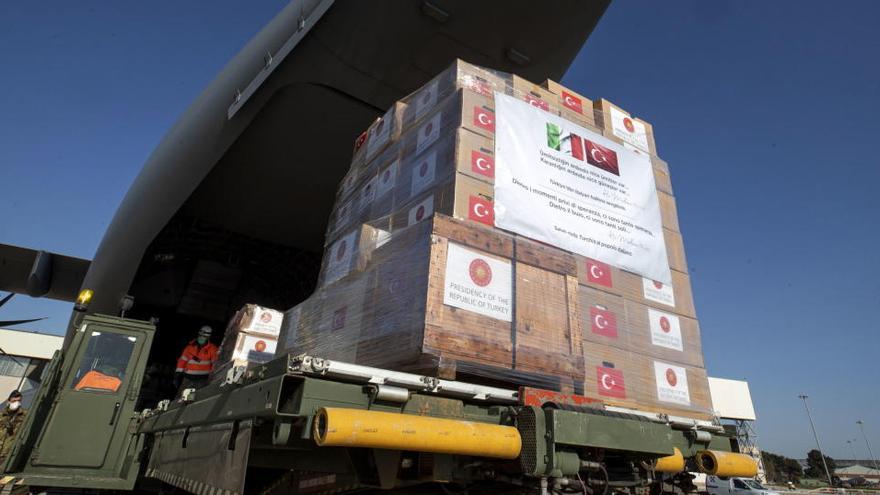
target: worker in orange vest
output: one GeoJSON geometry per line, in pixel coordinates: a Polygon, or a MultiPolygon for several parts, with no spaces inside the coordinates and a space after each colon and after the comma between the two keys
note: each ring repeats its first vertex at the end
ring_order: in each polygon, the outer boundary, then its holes
{"type": "Polygon", "coordinates": [[[178,360],[175,375],[175,386],[180,390],[191,388],[198,389],[205,385],[218,359],[219,350],[217,346],[209,341],[213,330],[210,326],[205,325],[200,328],[197,338],[189,342],[178,360]]]}

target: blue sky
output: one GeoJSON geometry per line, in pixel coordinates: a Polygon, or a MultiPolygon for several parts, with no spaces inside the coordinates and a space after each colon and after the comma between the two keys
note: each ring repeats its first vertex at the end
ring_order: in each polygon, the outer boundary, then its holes
{"type": "MultiPolygon", "coordinates": [[[[654,124],[659,155],[670,163],[710,375],[749,380],[759,417],[759,441],[764,449],[802,458],[814,444],[798,393],[807,393],[825,451],[834,457],[852,457],[845,440],[858,439],[857,456],[868,457],[854,420],[864,419],[875,451],[880,451],[880,325],[876,322],[880,305],[880,228],[876,190],[880,184],[880,163],[874,150],[880,134],[880,35],[880,3],[868,1],[835,3],[806,2],[662,2],[620,0],[612,5],[562,81],[587,96],[604,97],[654,124]]],[[[0,241],[91,258],[114,211],[146,158],[178,116],[223,66],[286,2],[212,2],[117,3],[105,2],[56,3],[36,10],[21,4],[6,4],[0,13],[0,209],[0,241]]],[[[70,305],[20,297],[2,309],[3,318],[50,316],[31,328],[63,332],[70,305]]]]}

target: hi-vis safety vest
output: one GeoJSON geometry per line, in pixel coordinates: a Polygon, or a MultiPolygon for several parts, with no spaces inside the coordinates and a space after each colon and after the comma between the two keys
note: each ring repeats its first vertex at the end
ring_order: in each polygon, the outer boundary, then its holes
{"type": "Polygon", "coordinates": [[[194,339],[184,349],[177,363],[176,372],[182,372],[188,375],[209,375],[218,359],[218,347],[209,342],[200,348],[194,339]]]}

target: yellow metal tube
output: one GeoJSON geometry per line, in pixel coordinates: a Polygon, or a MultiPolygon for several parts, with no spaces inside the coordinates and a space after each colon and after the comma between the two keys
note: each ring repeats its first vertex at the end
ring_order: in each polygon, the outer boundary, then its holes
{"type": "Polygon", "coordinates": [[[696,459],[699,471],[711,475],[723,477],[743,477],[750,478],[757,475],[757,462],[751,457],[744,454],[710,450],[697,452],[696,459]]]}
{"type": "Polygon", "coordinates": [[[321,408],[315,416],[312,435],[319,446],[337,446],[403,450],[509,459],[516,459],[519,455],[522,443],[518,430],[514,427],[459,420],[445,419],[405,414],[341,408],[321,408]]]}
{"type": "Polygon", "coordinates": [[[671,473],[678,473],[684,470],[685,466],[685,460],[680,450],[675,446],[673,455],[668,456],[657,459],[654,468],[656,472],[671,473]]]}

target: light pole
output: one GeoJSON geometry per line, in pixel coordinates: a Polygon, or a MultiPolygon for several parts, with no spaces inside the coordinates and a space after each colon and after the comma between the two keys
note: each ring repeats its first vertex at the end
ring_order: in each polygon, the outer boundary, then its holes
{"type": "Polygon", "coordinates": [[[802,394],[797,397],[803,400],[810,424],[824,468],[827,478],[829,482],[829,486],[833,487],[833,482],[823,453],[821,447],[817,433],[815,428],[813,422],[808,406],[807,401],[808,396],[802,394]]]}
{"type": "Polygon", "coordinates": [[[846,442],[849,446],[852,452],[853,457],[852,458],[854,462],[857,461],[857,457],[854,448],[853,443],[857,441],[857,439],[854,439],[850,440],[846,440],[846,442]]]}
{"type": "Polygon", "coordinates": [[[859,426],[862,434],[867,446],[869,454],[875,470],[878,470],[878,465],[870,446],[868,439],[864,431],[863,422],[861,419],[856,422],[859,426]]]}

